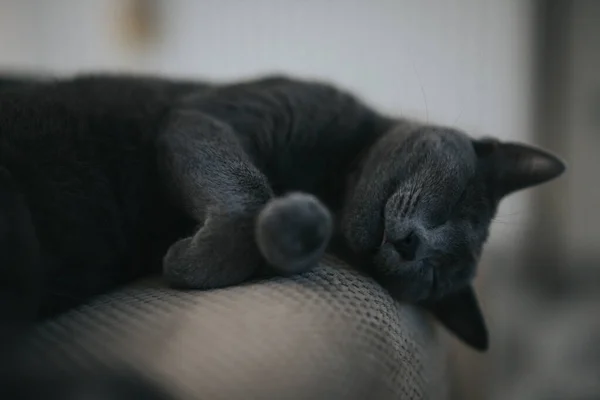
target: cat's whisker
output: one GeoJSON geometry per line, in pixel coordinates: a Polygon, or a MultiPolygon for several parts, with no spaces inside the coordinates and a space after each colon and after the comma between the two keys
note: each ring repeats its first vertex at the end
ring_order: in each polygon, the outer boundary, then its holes
{"type": "Polygon", "coordinates": [[[457,126],[463,113],[464,107],[461,106],[461,107],[457,116],[453,122],[452,125],[457,126]]]}
{"type": "Polygon", "coordinates": [[[506,213],[496,215],[496,219],[498,217],[508,217],[512,216],[521,215],[523,212],[523,210],[517,210],[517,211],[506,213]]]}
{"type": "Polygon", "coordinates": [[[426,122],[429,123],[429,117],[428,104],[426,95],[422,82],[415,65],[414,61],[413,59],[412,66],[418,81],[420,87],[423,100],[425,106],[426,116],[426,122]]]}
{"type": "Polygon", "coordinates": [[[428,124],[429,122],[429,116],[427,99],[423,85],[420,82],[420,86],[423,98],[425,104],[426,114],[426,120],[428,124]]]}
{"type": "Polygon", "coordinates": [[[511,225],[514,226],[518,225],[522,225],[522,221],[512,221],[500,220],[494,219],[492,222],[495,224],[511,225]]]}
{"type": "Polygon", "coordinates": [[[516,225],[525,223],[524,222],[524,221],[520,219],[513,217],[520,215],[520,213],[517,213],[513,214],[509,214],[498,216],[492,218],[492,223],[498,223],[516,225]]]}

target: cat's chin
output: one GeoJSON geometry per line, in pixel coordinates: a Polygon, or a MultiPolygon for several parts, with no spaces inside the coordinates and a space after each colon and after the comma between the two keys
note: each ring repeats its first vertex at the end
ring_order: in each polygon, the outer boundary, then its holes
{"type": "Polygon", "coordinates": [[[426,265],[424,260],[419,261],[401,262],[395,265],[395,272],[383,272],[389,270],[380,264],[381,260],[376,257],[372,274],[379,284],[383,286],[395,300],[404,302],[415,303],[439,298],[443,294],[439,291],[437,275],[435,268],[426,265]]]}
{"type": "Polygon", "coordinates": [[[399,301],[413,303],[417,303],[428,300],[432,300],[438,298],[434,286],[434,279],[431,280],[431,283],[425,282],[407,282],[407,280],[399,277],[387,277],[381,280],[382,286],[388,291],[393,298],[399,301]]]}
{"type": "Polygon", "coordinates": [[[365,248],[347,240],[342,244],[333,241],[333,247],[337,254],[372,277],[383,287],[387,290],[394,299],[405,302],[415,303],[425,300],[438,298],[438,282],[435,270],[432,266],[426,265],[425,260],[411,261],[402,261],[397,259],[397,255],[383,242],[370,248],[365,248]]]}

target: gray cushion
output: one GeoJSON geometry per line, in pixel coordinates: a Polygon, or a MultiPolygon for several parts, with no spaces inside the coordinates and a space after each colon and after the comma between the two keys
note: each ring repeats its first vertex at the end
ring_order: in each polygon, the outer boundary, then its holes
{"type": "Polygon", "coordinates": [[[372,280],[350,269],[329,256],[315,271],[291,278],[280,278],[212,291],[177,291],[165,287],[159,279],[147,280],[105,296],[41,326],[35,336],[36,354],[62,368],[80,368],[98,363],[113,365],[122,363],[161,383],[178,398],[231,399],[444,399],[447,391],[445,354],[430,317],[415,307],[396,303],[372,280]]]}

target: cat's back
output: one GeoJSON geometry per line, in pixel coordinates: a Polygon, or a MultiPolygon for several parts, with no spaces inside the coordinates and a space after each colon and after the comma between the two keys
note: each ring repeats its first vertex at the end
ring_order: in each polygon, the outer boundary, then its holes
{"type": "Polygon", "coordinates": [[[35,165],[55,166],[59,164],[64,166],[79,163],[81,168],[108,163],[114,163],[146,152],[150,146],[172,104],[180,97],[193,90],[201,90],[202,86],[184,82],[178,83],[150,78],[134,78],[123,76],[82,76],[66,80],[42,81],[0,90],[0,164],[17,173],[35,165]]]}
{"type": "Polygon", "coordinates": [[[337,181],[360,151],[369,145],[391,124],[391,120],[375,111],[357,96],[333,83],[313,78],[300,79],[281,75],[272,75],[261,78],[218,87],[200,96],[190,96],[188,106],[227,122],[233,129],[254,163],[267,177],[276,193],[297,190],[315,193],[338,189],[331,181],[337,181]]]}
{"type": "Polygon", "coordinates": [[[0,137],[9,140],[13,137],[20,137],[24,139],[31,137],[46,137],[55,134],[64,139],[66,135],[101,134],[111,137],[111,132],[119,128],[119,124],[124,124],[131,128],[137,123],[136,129],[153,128],[160,119],[178,97],[195,90],[202,90],[202,85],[183,82],[175,82],[151,78],[136,78],[124,76],[97,76],[91,75],[77,77],[66,80],[53,80],[33,82],[14,86],[0,91],[0,137]]]}
{"type": "Polygon", "coordinates": [[[84,76],[66,80],[38,82],[0,90],[0,165],[7,168],[17,181],[31,211],[37,233],[44,250],[64,265],[109,264],[109,256],[129,257],[126,253],[135,248],[141,232],[152,232],[163,229],[167,216],[157,215],[152,224],[146,222],[148,212],[162,206],[156,175],[156,165],[153,141],[167,113],[178,98],[193,90],[202,90],[202,86],[185,82],[177,83],[159,79],[100,76],[84,76]],[[89,260],[89,255],[94,255],[94,260],[89,260]]]}

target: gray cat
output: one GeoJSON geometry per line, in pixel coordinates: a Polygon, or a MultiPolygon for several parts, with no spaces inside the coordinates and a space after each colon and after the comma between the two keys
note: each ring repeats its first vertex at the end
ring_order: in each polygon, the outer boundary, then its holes
{"type": "Polygon", "coordinates": [[[562,173],[565,165],[553,155],[533,147],[490,139],[476,140],[454,129],[424,124],[380,114],[346,92],[325,83],[275,77],[223,85],[116,76],[81,76],[73,79],[15,84],[0,93],[0,275],[9,289],[0,298],[18,299],[21,308],[12,308],[8,320],[52,316],[135,278],[161,269],[168,282],[178,288],[206,289],[234,285],[258,276],[295,274],[310,270],[328,249],[374,277],[398,299],[423,305],[460,338],[477,349],[487,348],[487,332],[470,283],[498,203],[507,194],[551,180],[562,173]]]}

